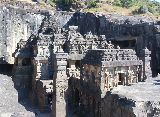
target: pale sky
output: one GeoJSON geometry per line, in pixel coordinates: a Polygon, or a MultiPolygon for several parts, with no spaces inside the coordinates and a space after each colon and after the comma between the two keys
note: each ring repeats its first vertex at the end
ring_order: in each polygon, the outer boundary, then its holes
{"type": "Polygon", "coordinates": [[[160,0],[154,0],[159,2],[160,2],[160,0]]]}

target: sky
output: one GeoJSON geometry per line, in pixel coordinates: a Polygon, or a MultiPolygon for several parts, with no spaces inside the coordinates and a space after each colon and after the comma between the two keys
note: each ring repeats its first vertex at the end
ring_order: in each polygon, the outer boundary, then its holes
{"type": "Polygon", "coordinates": [[[160,0],[154,0],[159,2],[160,2],[160,0]]]}

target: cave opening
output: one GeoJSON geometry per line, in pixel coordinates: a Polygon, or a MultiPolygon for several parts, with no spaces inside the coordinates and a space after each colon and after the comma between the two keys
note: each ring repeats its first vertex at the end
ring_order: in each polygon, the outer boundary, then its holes
{"type": "Polygon", "coordinates": [[[118,85],[123,85],[124,79],[124,73],[119,73],[119,80],[118,85]]]}

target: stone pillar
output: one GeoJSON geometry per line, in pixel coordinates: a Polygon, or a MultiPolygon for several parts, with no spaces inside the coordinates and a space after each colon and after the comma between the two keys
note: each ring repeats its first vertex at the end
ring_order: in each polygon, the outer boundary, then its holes
{"type": "Polygon", "coordinates": [[[143,79],[144,81],[147,77],[151,77],[152,74],[151,69],[150,63],[151,57],[150,58],[151,52],[146,48],[144,49],[140,52],[140,58],[143,62],[143,71],[142,69],[143,75],[143,79]]]}
{"type": "Polygon", "coordinates": [[[68,81],[66,72],[67,60],[66,62],[67,56],[67,54],[63,53],[58,53],[54,55],[55,58],[54,63],[55,61],[54,66],[55,66],[54,69],[53,86],[53,98],[52,105],[53,109],[52,107],[52,112],[54,116],[55,117],[65,117],[67,114],[67,99],[68,95],[67,93],[68,85],[68,81]]]}

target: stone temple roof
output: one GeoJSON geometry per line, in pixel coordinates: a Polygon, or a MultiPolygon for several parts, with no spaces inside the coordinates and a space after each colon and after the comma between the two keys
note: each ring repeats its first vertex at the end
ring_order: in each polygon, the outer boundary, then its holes
{"type": "Polygon", "coordinates": [[[86,55],[82,60],[82,64],[87,64],[97,66],[110,67],[123,66],[138,65],[142,65],[142,61],[137,58],[136,53],[134,50],[130,49],[97,49],[95,50],[89,50],[86,54],[86,55]]]}

